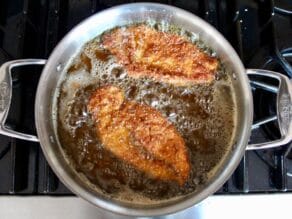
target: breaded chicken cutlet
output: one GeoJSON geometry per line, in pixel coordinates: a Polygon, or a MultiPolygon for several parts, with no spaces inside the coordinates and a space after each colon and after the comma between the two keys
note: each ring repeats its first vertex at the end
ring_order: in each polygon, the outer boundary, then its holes
{"type": "Polygon", "coordinates": [[[121,159],[127,162],[139,170],[147,174],[152,178],[169,181],[174,181],[183,186],[189,175],[190,169],[190,164],[187,149],[183,139],[173,125],[164,118],[159,111],[149,106],[126,100],[123,92],[120,88],[113,86],[106,86],[97,89],[92,94],[87,107],[96,123],[97,130],[97,134],[105,148],[121,159]]]}
{"type": "Polygon", "coordinates": [[[102,43],[103,47],[116,57],[118,62],[127,70],[129,76],[136,78],[143,77],[149,77],[155,80],[180,86],[201,83],[209,83],[213,81],[218,67],[218,60],[214,57],[212,57],[202,51],[196,46],[183,37],[175,34],[158,31],[145,25],[139,25],[137,26],[133,26],[118,28],[106,33],[102,37],[102,43]]]}

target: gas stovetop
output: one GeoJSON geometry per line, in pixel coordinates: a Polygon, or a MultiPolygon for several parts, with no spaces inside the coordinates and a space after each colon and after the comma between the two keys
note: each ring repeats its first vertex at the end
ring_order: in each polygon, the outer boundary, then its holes
{"type": "MultiPolygon", "coordinates": [[[[227,39],[237,51],[246,68],[260,68],[277,71],[292,78],[292,68],[290,64],[292,60],[292,3],[288,0],[237,0],[233,1],[221,0],[201,0],[195,1],[173,0],[157,1],[158,2],[173,5],[189,11],[201,17],[218,29],[227,39]]],[[[87,0],[80,1],[76,0],[69,1],[53,0],[0,0],[0,64],[10,60],[24,58],[47,58],[56,45],[66,33],[82,20],[103,9],[127,2],[102,0],[97,1],[87,0]]],[[[43,155],[39,144],[0,136],[0,195],[55,195],[62,196],[73,195],[58,179],[51,170],[43,155]]],[[[216,194],[273,193],[292,192],[292,153],[291,144],[275,149],[256,151],[247,151],[239,166],[232,176],[216,194]]],[[[34,123],[34,99],[37,85],[41,72],[41,68],[23,67],[16,69],[13,73],[13,99],[6,125],[20,131],[32,134],[36,134],[34,123]]],[[[279,128],[275,119],[275,101],[276,95],[253,87],[255,119],[254,117],[255,128],[252,133],[250,143],[269,141],[279,138],[279,128]]]]}

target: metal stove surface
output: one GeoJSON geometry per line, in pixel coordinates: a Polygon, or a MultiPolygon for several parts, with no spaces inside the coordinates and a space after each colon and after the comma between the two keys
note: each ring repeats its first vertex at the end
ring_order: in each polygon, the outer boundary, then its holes
{"type": "MultiPolygon", "coordinates": [[[[291,77],[292,73],[291,63],[292,59],[292,3],[288,0],[237,0],[233,1],[205,0],[194,1],[174,0],[162,0],[157,2],[173,5],[187,10],[201,17],[217,28],[229,41],[236,50],[247,68],[262,68],[280,72],[291,77]]],[[[64,35],[79,22],[90,15],[108,7],[128,2],[127,1],[79,0],[66,1],[58,0],[16,0],[12,1],[2,0],[0,4],[0,64],[12,59],[27,58],[47,58],[52,50],[64,35]]],[[[0,196],[34,195],[72,196],[71,192],[61,183],[51,170],[46,161],[38,144],[0,136],[0,196]]],[[[280,148],[261,151],[248,151],[234,174],[216,194],[220,195],[233,194],[284,193],[292,192],[292,153],[290,144],[280,148]]],[[[24,67],[16,70],[13,74],[13,100],[7,124],[17,130],[35,134],[33,106],[36,87],[41,72],[40,68],[24,67]]],[[[255,103],[255,124],[259,121],[265,123],[253,131],[250,141],[252,143],[272,140],[279,137],[277,122],[268,120],[275,115],[274,96],[258,89],[254,88],[253,91],[255,103]]]]}

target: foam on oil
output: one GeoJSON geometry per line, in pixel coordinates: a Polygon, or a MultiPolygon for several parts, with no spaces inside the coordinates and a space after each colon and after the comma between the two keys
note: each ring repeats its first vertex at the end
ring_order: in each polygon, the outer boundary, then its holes
{"type": "MultiPolygon", "coordinates": [[[[142,203],[147,203],[151,204],[197,191],[206,184],[214,171],[227,153],[233,143],[233,138],[235,127],[235,116],[236,110],[230,73],[226,72],[222,64],[216,75],[216,80],[210,84],[203,84],[184,87],[176,87],[172,85],[155,81],[148,78],[134,79],[129,77],[124,69],[117,62],[115,58],[100,46],[100,36],[87,43],[70,65],[60,88],[58,100],[58,131],[59,139],[74,168],[81,174],[84,180],[88,180],[96,190],[110,195],[114,198],[129,202],[142,203]],[[151,179],[146,173],[142,173],[104,149],[96,134],[95,125],[87,111],[87,103],[92,92],[97,88],[109,84],[121,88],[125,93],[127,99],[151,106],[160,111],[177,129],[184,139],[189,151],[192,170],[187,183],[182,187],[173,182],[167,182],[151,179]]],[[[185,36],[209,54],[215,56],[214,52],[201,43],[196,35],[165,24],[150,24],[161,31],[170,31],[185,36]]]]}

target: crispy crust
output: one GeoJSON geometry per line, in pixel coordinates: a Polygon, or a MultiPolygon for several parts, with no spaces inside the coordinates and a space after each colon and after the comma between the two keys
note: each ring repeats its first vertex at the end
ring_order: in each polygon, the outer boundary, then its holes
{"type": "Polygon", "coordinates": [[[119,88],[112,86],[107,86],[97,89],[92,95],[88,105],[88,109],[97,125],[97,132],[105,148],[106,148],[121,159],[129,163],[141,171],[145,172],[150,176],[158,179],[175,181],[181,185],[187,180],[190,170],[190,165],[187,150],[183,139],[176,130],[174,126],[163,117],[160,112],[153,108],[148,106],[139,104],[131,101],[126,101],[123,93],[119,88]]]}
{"type": "Polygon", "coordinates": [[[209,83],[213,81],[218,65],[218,60],[201,51],[198,47],[187,40],[184,37],[169,33],[161,32],[144,25],[140,25],[136,26],[133,26],[118,28],[108,33],[104,34],[102,38],[103,46],[116,56],[118,62],[124,66],[128,72],[129,76],[137,78],[142,77],[150,77],[156,80],[177,85],[185,85],[199,83],[209,83]]]}

